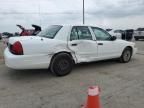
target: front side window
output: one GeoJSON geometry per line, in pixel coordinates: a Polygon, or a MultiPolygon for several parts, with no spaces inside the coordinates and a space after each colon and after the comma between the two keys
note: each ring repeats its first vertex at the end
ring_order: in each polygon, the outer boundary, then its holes
{"type": "Polygon", "coordinates": [[[92,40],[92,36],[90,32],[88,27],[84,26],[76,26],[74,28],[73,26],[71,33],[70,38],[71,42],[73,40],[92,40]]]}
{"type": "Polygon", "coordinates": [[[57,33],[62,27],[63,26],[57,25],[53,25],[51,26],[50,26],[44,30],[43,30],[37,35],[39,36],[53,39],[57,33]]]}
{"type": "Polygon", "coordinates": [[[92,29],[95,35],[97,40],[110,40],[111,38],[111,36],[105,31],[99,28],[93,27],[92,28],[92,29]]]}

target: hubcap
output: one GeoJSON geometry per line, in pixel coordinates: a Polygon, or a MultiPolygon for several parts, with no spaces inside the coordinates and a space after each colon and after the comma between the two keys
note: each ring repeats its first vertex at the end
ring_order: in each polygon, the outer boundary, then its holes
{"type": "Polygon", "coordinates": [[[67,60],[63,59],[64,60],[60,60],[58,64],[59,69],[62,70],[66,70],[69,66],[69,62],[67,60]]]}
{"type": "Polygon", "coordinates": [[[124,52],[124,58],[123,56],[124,60],[125,61],[129,61],[129,60],[131,56],[131,52],[128,50],[124,52]]]}

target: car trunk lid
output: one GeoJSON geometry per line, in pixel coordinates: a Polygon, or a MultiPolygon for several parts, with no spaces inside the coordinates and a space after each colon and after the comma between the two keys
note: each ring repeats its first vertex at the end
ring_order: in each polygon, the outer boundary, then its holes
{"type": "Polygon", "coordinates": [[[24,36],[20,37],[13,37],[9,38],[9,44],[13,44],[17,41],[28,41],[37,40],[41,40],[41,37],[37,36],[27,36],[29,37],[26,36],[22,37],[24,36]]]}

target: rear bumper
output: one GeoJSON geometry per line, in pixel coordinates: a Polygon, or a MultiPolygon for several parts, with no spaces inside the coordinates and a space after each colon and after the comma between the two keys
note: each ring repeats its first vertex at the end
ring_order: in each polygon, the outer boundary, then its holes
{"type": "Polygon", "coordinates": [[[45,54],[33,55],[14,55],[10,52],[8,48],[6,48],[4,52],[5,65],[10,68],[17,69],[45,69],[49,67],[50,62],[51,58],[48,54],[46,55],[47,54],[43,55],[45,54]]]}

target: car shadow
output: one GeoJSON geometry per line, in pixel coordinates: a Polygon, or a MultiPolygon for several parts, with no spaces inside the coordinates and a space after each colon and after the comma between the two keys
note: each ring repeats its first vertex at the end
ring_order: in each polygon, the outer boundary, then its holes
{"type": "MultiPolygon", "coordinates": [[[[7,74],[11,79],[15,80],[19,80],[32,79],[47,78],[52,78],[57,77],[55,76],[51,73],[49,69],[40,69],[24,70],[15,70],[9,69],[7,74]]],[[[95,67],[93,68],[102,67],[108,67],[109,65],[113,65],[117,63],[115,60],[106,60],[108,61],[103,61],[95,62],[85,63],[77,64],[75,65],[73,71],[71,72],[75,71],[84,70],[82,69],[88,68],[95,67]]]]}
{"type": "Polygon", "coordinates": [[[42,79],[47,78],[52,78],[53,76],[48,69],[39,69],[25,70],[15,70],[9,69],[9,72],[7,73],[10,79],[13,80],[17,80],[21,81],[22,80],[40,80],[42,77],[42,79]]]}
{"type": "Polygon", "coordinates": [[[106,60],[93,62],[83,63],[77,64],[75,67],[76,69],[81,68],[87,68],[96,67],[94,68],[101,67],[106,67],[117,64],[118,63],[119,63],[117,60],[113,59],[111,60],[106,60]]]}
{"type": "MultiPolygon", "coordinates": [[[[30,81],[35,80],[47,79],[54,78],[52,79],[59,78],[69,77],[69,75],[61,77],[57,77],[50,72],[50,70],[46,69],[41,69],[25,70],[15,70],[9,69],[8,73],[7,71],[7,77],[8,75],[10,79],[15,80],[19,80],[17,81],[24,80],[32,80],[30,81]]],[[[85,63],[77,64],[75,65],[73,70],[72,73],[79,72],[79,71],[81,72],[86,69],[89,70],[93,68],[94,69],[101,68],[101,69],[105,68],[109,68],[111,66],[117,66],[115,65],[122,64],[115,60],[104,60],[106,61],[101,61],[95,62],[85,63]]],[[[135,59],[132,59],[131,62],[135,61],[135,59]]],[[[125,65],[124,63],[123,65],[125,65]]]]}

